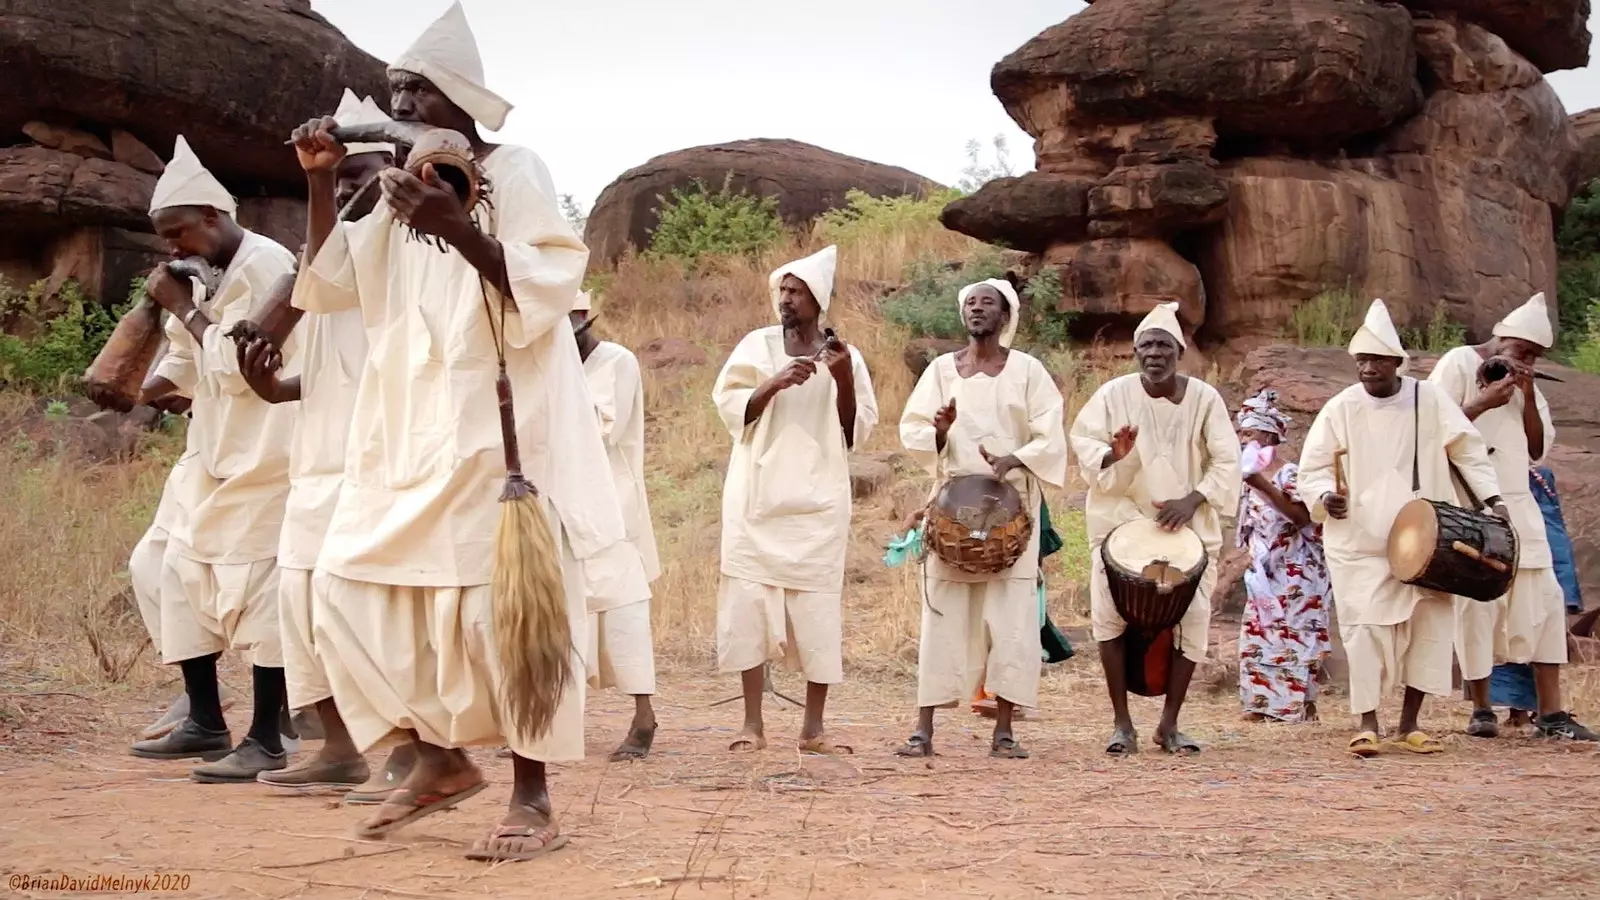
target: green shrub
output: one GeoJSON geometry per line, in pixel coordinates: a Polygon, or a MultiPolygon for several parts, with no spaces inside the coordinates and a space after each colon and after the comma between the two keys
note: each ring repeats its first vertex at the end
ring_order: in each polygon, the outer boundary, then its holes
{"type": "Polygon", "coordinates": [[[1558,255],[1563,258],[1584,257],[1600,254],[1600,178],[1590,182],[1584,190],[1575,194],[1565,214],[1557,234],[1558,255]]]}
{"type": "Polygon", "coordinates": [[[1346,346],[1361,322],[1365,308],[1350,291],[1329,289],[1298,305],[1291,314],[1291,325],[1296,345],[1312,347],[1329,346],[1339,347],[1346,346]]]}
{"type": "Polygon", "coordinates": [[[848,204],[845,208],[828,211],[820,217],[817,227],[820,237],[839,244],[851,244],[914,231],[937,224],[939,215],[947,204],[961,196],[960,190],[950,189],[933,193],[926,197],[905,196],[875,197],[857,189],[852,189],[846,193],[848,204]]]}
{"type": "MultiPolygon", "coordinates": [[[[0,333],[0,386],[23,388],[42,393],[58,393],[77,390],[79,378],[101,349],[121,316],[130,306],[136,294],[127,301],[110,309],[85,297],[76,282],[68,281],[57,292],[53,306],[60,304],[62,311],[40,324],[38,332],[28,338],[0,333]]],[[[42,280],[23,292],[0,288],[0,320],[13,321],[38,320],[46,286],[42,280]]]]}
{"type": "Polygon", "coordinates": [[[1557,337],[1557,351],[1569,353],[1589,339],[1595,322],[1593,312],[1600,301],[1600,253],[1558,260],[1556,297],[1558,304],[1559,333],[1557,337]]]}
{"type": "MultiPolygon", "coordinates": [[[[969,284],[993,278],[1004,278],[1007,270],[1001,251],[990,245],[976,250],[958,266],[927,256],[920,257],[906,266],[903,275],[905,286],[882,303],[882,314],[888,322],[903,327],[917,337],[961,339],[967,336],[956,300],[961,289],[969,284]]],[[[1018,327],[1019,342],[1032,346],[1061,346],[1067,344],[1070,315],[1056,310],[1062,291],[1062,284],[1055,270],[1047,268],[1024,284],[1020,293],[1025,302],[1023,316],[1018,327]]]]}
{"type": "Polygon", "coordinates": [[[745,193],[732,191],[726,179],[720,190],[711,193],[702,182],[696,181],[689,189],[673,188],[670,198],[658,196],[658,225],[653,229],[646,256],[657,259],[674,258],[692,265],[709,256],[754,256],[779,240],[785,234],[774,197],[758,198],[745,193]]]}

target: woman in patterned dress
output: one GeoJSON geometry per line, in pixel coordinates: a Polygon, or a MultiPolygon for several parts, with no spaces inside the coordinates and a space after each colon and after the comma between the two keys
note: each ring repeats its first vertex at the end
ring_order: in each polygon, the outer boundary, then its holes
{"type": "Polygon", "coordinates": [[[1240,636],[1240,697],[1248,718],[1296,722],[1315,721],[1318,669],[1330,652],[1329,617],[1332,595],[1319,526],[1314,526],[1297,490],[1298,467],[1279,453],[1289,420],[1274,407],[1276,392],[1265,391],[1245,402],[1236,420],[1241,442],[1245,447],[1241,467],[1248,490],[1242,493],[1237,532],[1237,545],[1247,551],[1249,563],[1244,576],[1247,598],[1240,636]]]}

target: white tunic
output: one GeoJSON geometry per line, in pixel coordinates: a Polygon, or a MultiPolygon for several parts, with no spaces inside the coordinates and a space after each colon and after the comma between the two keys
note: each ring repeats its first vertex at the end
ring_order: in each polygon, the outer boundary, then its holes
{"type": "Polygon", "coordinates": [[[1110,380],[1098,389],[1076,417],[1071,429],[1071,441],[1081,475],[1089,485],[1085,519],[1094,553],[1115,527],[1138,518],[1156,518],[1156,502],[1180,499],[1197,490],[1205,498],[1190,523],[1215,563],[1222,542],[1221,513],[1237,509],[1239,484],[1239,446],[1224,399],[1211,385],[1190,377],[1181,404],[1148,396],[1137,373],[1110,380]],[[1110,467],[1101,468],[1116,432],[1127,424],[1138,428],[1134,450],[1110,467]]]}
{"type": "MultiPolygon", "coordinates": [[[[745,411],[752,393],[793,360],[785,351],[782,327],[774,326],[755,330],[741,340],[717,377],[712,399],[734,442],[724,486],[722,509],[721,572],[734,578],[800,592],[838,593],[842,590],[852,504],[847,448],[837,412],[837,384],[824,365],[804,383],[778,392],[754,424],[744,424],[745,411]]],[[[856,404],[853,445],[860,448],[877,422],[877,406],[870,376],[861,354],[850,348],[856,404]]]]}
{"type": "MultiPolygon", "coordinates": [[[[211,564],[244,564],[276,557],[288,488],[288,462],[295,412],[292,406],[269,404],[256,395],[240,374],[235,343],[224,335],[235,323],[248,317],[280,277],[294,272],[294,254],[266,237],[247,231],[204,313],[213,322],[200,345],[175,317],[168,316],[165,328],[170,347],[156,371],[193,396],[185,459],[174,470],[170,530],[172,550],[193,560],[211,564]]],[[[284,347],[284,374],[297,374],[300,361],[296,335],[284,347]]]]}
{"type": "MultiPolygon", "coordinates": [[[[496,352],[478,273],[458,251],[445,252],[410,238],[385,203],[361,221],[339,225],[297,283],[294,303],[312,313],[331,313],[360,306],[370,351],[359,381],[343,483],[317,566],[350,581],[425,587],[462,587],[488,584],[493,574],[493,543],[506,468],[496,395],[496,352]]],[[[480,227],[502,245],[512,296],[505,298],[506,352],[523,474],[551,500],[575,557],[581,562],[612,553],[643,596],[648,590],[638,558],[629,546],[568,317],[588,256],[559,211],[547,169],[531,149],[502,144],[483,163],[495,190],[493,207],[478,211],[480,227]]],[[[499,327],[501,299],[489,288],[495,328],[499,327]]]]}
{"type": "MultiPolygon", "coordinates": [[[[649,508],[644,469],[645,432],[643,387],[638,359],[626,348],[611,342],[599,342],[582,364],[600,426],[628,540],[641,557],[647,580],[653,581],[660,576],[660,562],[649,508]]],[[[628,598],[606,597],[590,594],[589,605],[590,612],[601,612],[629,602],[628,598]]],[[[596,582],[603,583],[610,580],[602,577],[596,582]]]]}
{"type": "MultiPolygon", "coordinates": [[[[1013,470],[1007,478],[1023,495],[1024,508],[1035,518],[1042,498],[1042,483],[1060,487],[1066,482],[1068,463],[1061,394],[1043,364],[1029,354],[1010,349],[1001,372],[995,376],[979,373],[963,379],[957,371],[954,353],[940,356],[925,370],[906,405],[900,424],[902,444],[935,479],[935,490],[952,477],[976,474],[993,475],[993,467],[980,455],[980,447],[996,458],[1014,454],[1026,468],[1013,470]],[[957,411],[942,452],[937,449],[933,418],[954,398],[957,411]]],[[[970,582],[1000,578],[1025,581],[1031,586],[1037,574],[1039,529],[1034,527],[1029,547],[1010,570],[1000,576],[973,575],[956,570],[930,554],[927,563],[929,577],[943,581],[970,582]]]]}
{"type": "Polygon", "coordinates": [[[290,459],[290,488],[278,556],[279,567],[308,571],[314,568],[339,494],[346,457],[347,439],[354,414],[358,381],[366,360],[366,335],[359,308],[327,315],[309,315],[303,320],[304,344],[302,359],[301,392],[290,459]]]}
{"type": "MultiPolygon", "coordinates": [[[[1531,467],[1543,460],[1531,458],[1522,418],[1526,404],[1522,392],[1517,390],[1506,405],[1486,411],[1472,422],[1485,443],[1519,543],[1519,569],[1553,568],[1553,559],[1542,513],[1531,491],[1528,473],[1531,467]]],[[[1444,354],[1427,379],[1461,408],[1483,394],[1476,381],[1476,373],[1483,360],[1473,347],[1461,347],[1444,354]]],[[[1548,403],[1535,385],[1535,401],[1543,427],[1543,445],[1546,453],[1553,444],[1555,435],[1548,403]]]]}
{"type": "Polygon", "coordinates": [[[1399,509],[1416,497],[1453,503],[1457,500],[1448,465],[1454,463],[1476,496],[1485,499],[1501,493],[1482,439],[1459,408],[1434,385],[1405,377],[1398,393],[1390,398],[1373,398],[1360,383],[1346,388],[1324,406],[1309,430],[1300,464],[1300,490],[1314,521],[1323,523],[1325,547],[1340,627],[1399,624],[1409,619],[1422,591],[1394,579],[1387,561],[1387,538],[1399,509]],[[1322,498],[1335,490],[1334,453],[1347,450],[1343,460],[1350,511],[1344,520],[1329,518],[1322,498]],[[1420,489],[1412,491],[1414,457],[1420,489]]]}

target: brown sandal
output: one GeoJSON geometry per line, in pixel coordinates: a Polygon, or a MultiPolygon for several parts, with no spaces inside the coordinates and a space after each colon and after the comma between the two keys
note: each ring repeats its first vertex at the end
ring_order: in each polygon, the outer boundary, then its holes
{"type": "Polygon", "coordinates": [[[397,819],[371,826],[363,825],[357,830],[357,836],[363,838],[382,837],[404,826],[427,816],[450,809],[487,788],[487,781],[479,783],[450,795],[443,795],[429,791],[418,792],[411,788],[399,787],[390,792],[383,803],[409,807],[411,811],[397,819]]]}
{"type": "Polygon", "coordinates": [[[466,858],[474,861],[503,862],[528,861],[562,848],[568,843],[568,836],[561,833],[554,821],[547,818],[545,824],[538,826],[516,826],[501,824],[494,829],[488,837],[480,839],[464,854],[466,858]],[[501,841],[534,839],[539,842],[535,849],[515,851],[506,850],[497,846],[501,841]]]}

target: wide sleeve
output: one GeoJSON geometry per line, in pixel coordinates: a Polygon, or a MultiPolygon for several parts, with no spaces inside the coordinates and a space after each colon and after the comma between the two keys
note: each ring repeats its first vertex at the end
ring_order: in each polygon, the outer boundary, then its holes
{"type": "Polygon", "coordinates": [[[1297,485],[1301,497],[1314,521],[1322,524],[1329,518],[1322,500],[1325,495],[1335,492],[1338,483],[1334,468],[1334,459],[1339,450],[1346,449],[1340,426],[1340,405],[1337,398],[1323,407],[1313,422],[1307,435],[1300,459],[1297,485]]]}
{"type": "Polygon", "coordinates": [[[1210,505],[1221,515],[1237,506],[1241,484],[1239,443],[1221,395],[1210,390],[1202,424],[1207,457],[1204,473],[1196,488],[1210,505]]]}
{"type": "Polygon", "coordinates": [[[611,368],[610,388],[611,392],[611,422],[609,426],[602,420],[602,431],[608,445],[615,445],[627,437],[632,431],[643,410],[642,394],[643,388],[640,368],[636,358],[630,353],[620,353],[611,368]]]}
{"type": "MultiPolygon", "coordinates": [[[[292,264],[275,260],[265,253],[255,253],[241,263],[227,295],[219,298],[220,317],[205,331],[196,359],[200,377],[214,381],[223,393],[237,395],[251,391],[239,368],[237,344],[226,336],[226,332],[276,295],[291,293],[295,285],[292,264]]],[[[285,366],[290,363],[291,348],[285,347],[285,366]]]]}
{"type": "Polygon", "coordinates": [[[939,359],[936,359],[925,368],[904,407],[899,427],[902,444],[917,463],[929,474],[937,477],[939,473],[940,455],[933,423],[934,416],[947,403],[939,359]]]}
{"type": "Polygon", "coordinates": [[[1530,465],[1540,465],[1547,459],[1555,440],[1555,431],[1550,408],[1542,392],[1535,387],[1534,393],[1538,411],[1543,430],[1543,453],[1537,459],[1530,459],[1530,465]]]}
{"type": "Polygon", "coordinates": [[[1097,492],[1120,495],[1128,492],[1141,466],[1140,454],[1136,450],[1109,467],[1102,467],[1103,462],[1112,450],[1110,442],[1116,430],[1126,423],[1113,422],[1111,396],[1119,381],[1114,380],[1101,385],[1090,398],[1075,418],[1069,434],[1071,448],[1079,467],[1081,477],[1097,492]]]}
{"type": "MultiPolygon", "coordinates": [[[[380,201],[377,208],[358,222],[337,222],[311,263],[302,266],[295,283],[291,303],[296,309],[319,314],[331,314],[359,307],[363,292],[358,289],[357,262],[367,254],[386,251],[388,233],[394,224],[393,214],[386,203],[380,201]]],[[[380,271],[388,268],[384,263],[374,267],[380,271]]]]}
{"type": "Polygon", "coordinates": [[[712,390],[712,400],[725,427],[736,442],[748,435],[744,416],[751,396],[758,387],[773,375],[770,362],[763,350],[764,343],[759,332],[753,332],[739,342],[719,373],[712,390]]]}
{"type": "Polygon", "coordinates": [[[1064,421],[1064,402],[1060,392],[1042,363],[1033,360],[1026,385],[1029,437],[1028,441],[1013,453],[1040,481],[1059,488],[1065,486],[1068,466],[1068,449],[1064,421]]]}
{"type": "Polygon", "coordinates": [[[1461,363],[1461,349],[1476,356],[1476,352],[1466,348],[1460,348],[1445,355],[1435,366],[1426,380],[1435,386],[1458,407],[1465,405],[1475,374],[1475,369],[1461,363]]]}
{"type": "Polygon", "coordinates": [[[1468,488],[1482,501],[1501,494],[1497,474],[1488,452],[1487,444],[1460,408],[1443,397],[1437,397],[1435,402],[1430,404],[1434,409],[1448,460],[1453,464],[1468,488]]]}
{"type": "Polygon", "coordinates": [[[167,347],[153,374],[172,383],[182,395],[192,398],[199,382],[199,375],[195,360],[195,346],[192,337],[175,316],[165,315],[163,329],[167,339],[167,347]]]}
{"type": "Polygon", "coordinates": [[[852,375],[856,405],[856,412],[851,447],[858,448],[863,447],[878,422],[879,414],[874,387],[864,358],[856,348],[851,347],[852,375]]]}
{"type": "Polygon", "coordinates": [[[533,154],[525,151],[526,160],[519,158],[518,165],[498,174],[493,201],[498,219],[495,236],[501,245],[516,318],[507,320],[505,341],[512,348],[525,348],[567,318],[575,300],[588,262],[589,252],[560,211],[556,197],[541,188],[543,166],[533,154]]]}

